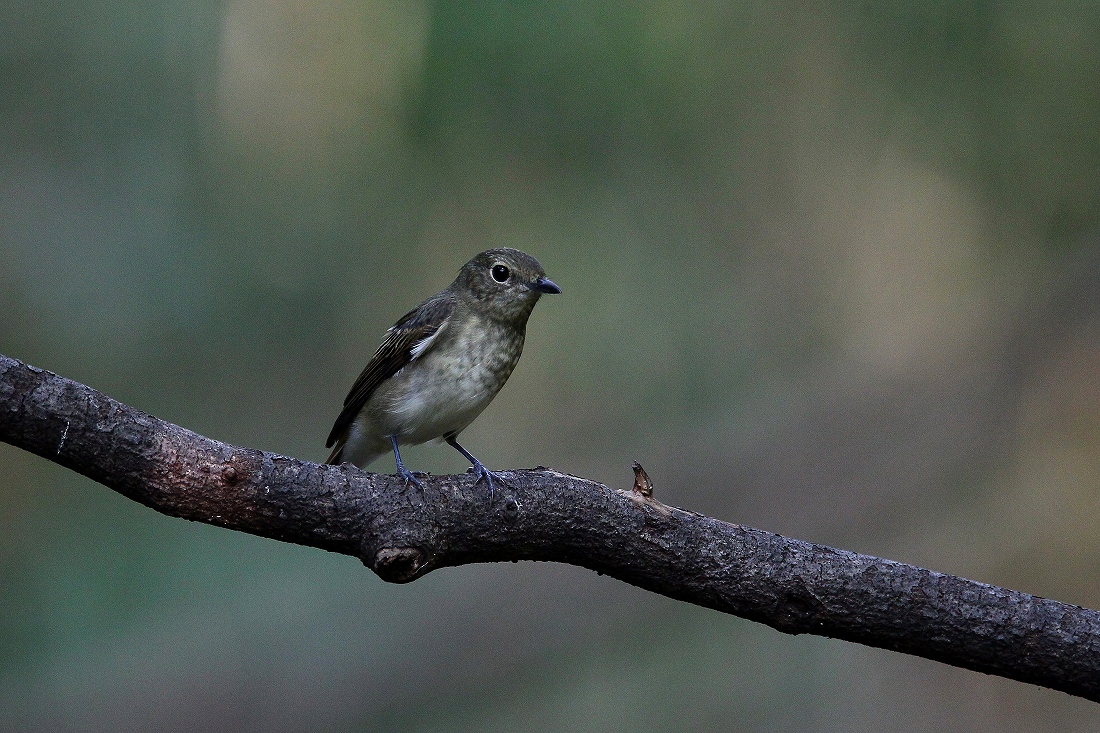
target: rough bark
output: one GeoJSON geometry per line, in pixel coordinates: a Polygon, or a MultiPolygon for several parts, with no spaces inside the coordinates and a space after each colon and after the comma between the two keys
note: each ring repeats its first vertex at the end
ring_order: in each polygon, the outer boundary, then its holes
{"type": "Polygon", "coordinates": [[[1100,612],[875,557],[804,542],[666,506],[653,499],[651,484],[638,466],[633,490],[619,490],[545,468],[501,472],[508,485],[499,487],[491,504],[487,488],[469,476],[426,477],[421,488],[407,487],[394,477],[364,472],[350,466],[327,466],[212,440],[118,402],[86,386],[0,355],[0,439],[80,473],[164,514],[355,556],[387,582],[409,582],[439,567],[478,562],[537,560],[576,564],[660,594],[766,624],[784,633],[813,633],[907,653],[1100,701],[1100,612]]]}

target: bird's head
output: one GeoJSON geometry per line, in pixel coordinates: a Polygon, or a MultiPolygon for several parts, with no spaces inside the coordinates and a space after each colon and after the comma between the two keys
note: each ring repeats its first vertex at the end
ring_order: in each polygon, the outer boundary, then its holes
{"type": "Polygon", "coordinates": [[[533,257],[516,249],[498,248],[481,252],[463,266],[453,286],[461,296],[470,298],[478,304],[474,307],[487,311],[500,320],[526,319],[542,294],[559,294],[561,290],[546,274],[539,262],[533,257]]]}

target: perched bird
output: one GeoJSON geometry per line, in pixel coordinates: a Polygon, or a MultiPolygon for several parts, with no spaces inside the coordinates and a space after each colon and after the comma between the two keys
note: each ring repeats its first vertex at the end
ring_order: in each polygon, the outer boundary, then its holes
{"type": "Polygon", "coordinates": [[[457,441],[457,436],[485,409],[507,380],[521,356],[528,318],[541,295],[561,293],[535,258],[515,249],[499,248],[480,253],[462,267],[453,283],[400,318],[387,332],[383,342],[351,388],[325,446],[335,446],[327,462],[333,464],[349,462],[362,468],[392,449],[399,477],[420,487],[420,482],[402,463],[399,445],[417,445],[440,437],[470,460],[480,482],[483,477],[493,491],[493,474],[457,441]]]}

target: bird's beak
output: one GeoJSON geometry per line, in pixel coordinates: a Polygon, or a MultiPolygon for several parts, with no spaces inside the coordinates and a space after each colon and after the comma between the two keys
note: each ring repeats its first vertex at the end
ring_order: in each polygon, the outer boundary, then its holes
{"type": "Polygon", "coordinates": [[[546,277],[541,277],[530,286],[535,290],[545,294],[559,294],[562,292],[560,287],[546,277]]]}

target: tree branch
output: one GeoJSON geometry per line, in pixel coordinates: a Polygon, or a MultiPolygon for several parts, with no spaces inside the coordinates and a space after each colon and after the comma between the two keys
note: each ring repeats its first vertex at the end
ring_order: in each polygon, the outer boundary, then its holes
{"type": "Polygon", "coordinates": [[[769,625],[787,634],[811,633],[907,653],[1100,701],[1100,612],[883,559],[799,541],[665,506],[653,499],[651,483],[638,466],[633,490],[623,491],[543,468],[502,472],[507,482],[490,506],[487,491],[469,475],[425,478],[423,489],[405,486],[395,477],[363,472],[353,467],[322,465],[215,441],[126,406],[86,386],[0,355],[0,439],[81,473],[164,514],[355,556],[387,582],[409,582],[439,567],[481,562],[540,560],[576,564],[657,593],[769,625]]]}

